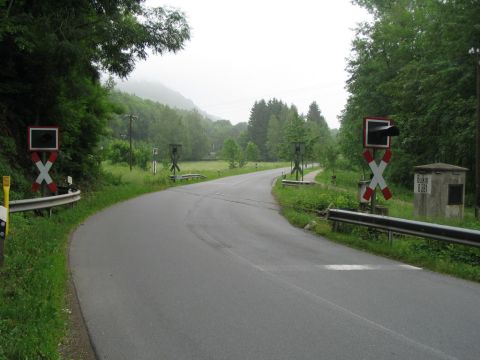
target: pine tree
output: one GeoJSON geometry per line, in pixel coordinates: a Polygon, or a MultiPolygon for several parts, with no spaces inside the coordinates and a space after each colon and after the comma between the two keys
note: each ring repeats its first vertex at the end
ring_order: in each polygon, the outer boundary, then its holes
{"type": "Polygon", "coordinates": [[[269,118],[269,114],[266,102],[263,99],[258,102],[255,102],[250,114],[250,118],[248,124],[248,135],[250,140],[256,144],[259,149],[261,159],[264,160],[268,159],[268,152],[266,144],[267,142],[267,134],[269,118]]]}

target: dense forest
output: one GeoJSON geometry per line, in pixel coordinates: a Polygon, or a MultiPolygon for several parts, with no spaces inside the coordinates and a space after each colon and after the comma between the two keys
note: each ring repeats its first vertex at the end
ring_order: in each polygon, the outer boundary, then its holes
{"type": "MultiPolygon", "coordinates": [[[[132,139],[137,150],[144,147],[150,154],[153,146],[159,148],[159,154],[162,159],[168,158],[168,144],[174,143],[182,145],[181,159],[186,160],[214,159],[220,156],[224,141],[231,138],[238,142],[242,134],[246,132],[247,126],[245,122],[233,126],[228,120],[213,121],[205,117],[195,110],[184,110],[173,108],[163,104],[113,90],[110,95],[109,99],[122,114],[114,114],[108,122],[109,135],[105,137],[103,142],[106,147],[114,145],[120,146],[119,142],[125,142],[124,147],[129,136],[129,114],[135,115],[132,124],[132,139]]],[[[124,157],[128,159],[128,150],[124,157]]]]}
{"type": "Polygon", "coordinates": [[[304,142],[306,146],[306,160],[320,160],[325,149],[333,142],[331,134],[325,119],[322,114],[317,103],[312,102],[306,115],[299,115],[297,108],[293,105],[289,107],[284,103],[276,99],[272,99],[267,102],[263,100],[258,101],[252,106],[248,127],[247,137],[257,145],[259,149],[261,159],[270,161],[283,160],[288,160],[292,159],[291,142],[304,142]]]}
{"type": "Polygon", "coordinates": [[[353,50],[348,65],[350,77],[346,86],[351,95],[341,117],[340,142],[343,155],[353,164],[361,165],[366,162],[361,158],[362,148],[362,118],[366,116],[386,116],[392,118],[400,130],[400,136],[393,141],[393,159],[387,173],[393,181],[411,187],[414,166],[438,162],[444,162],[469,168],[469,188],[473,185],[475,150],[475,66],[478,56],[472,55],[472,50],[480,50],[480,6],[477,0],[448,1],[425,0],[421,1],[401,0],[394,1],[372,0],[354,0],[356,4],[364,7],[373,15],[374,21],[360,25],[353,43],[353,50]]]}

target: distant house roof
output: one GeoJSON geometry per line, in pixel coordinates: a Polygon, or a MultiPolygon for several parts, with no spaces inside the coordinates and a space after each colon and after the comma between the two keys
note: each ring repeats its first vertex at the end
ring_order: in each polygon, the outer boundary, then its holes
{"type": "Polygon", "coordinates": [[[432,164],[431,164],[416,166],[414,168],[417,172],[417,170],[430,171],[467,171],[470,169],[454,165],[443,163],[434,163],[432,164]]]}

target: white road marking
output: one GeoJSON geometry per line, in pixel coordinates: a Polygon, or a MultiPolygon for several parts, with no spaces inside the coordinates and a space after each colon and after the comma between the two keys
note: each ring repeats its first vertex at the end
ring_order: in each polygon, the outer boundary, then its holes
{"type": "Polygon", "coordinates": [[[328,270],[344,271],[348,271],[377,270],[421,270],[421,268],[409,265],[402,264],[396,265],[357,265],[341,264],[336,265],[318,265],[318,267],[328,270]]]}
{"type": "Polygon", "coordinates": [[[256,265],[255,267],[262,271],[269,272],[306,272],[318,270],[341,271],[361,271],[370,270],[385,271],[408,270],[422,270],[422,268],[404,264],[385,264],[381,265],[363,264],[362,265],[356,264],[336,264],[326,265],[311,264],[307,265],[256,265]]]}

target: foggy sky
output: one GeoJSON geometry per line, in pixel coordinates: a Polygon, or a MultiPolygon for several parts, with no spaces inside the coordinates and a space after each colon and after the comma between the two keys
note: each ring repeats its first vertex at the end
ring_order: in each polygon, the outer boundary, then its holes
{"type": "Polygon", "coordinates": [[[337,116],[341,113],[347,98],[345,85],[348,75],[345,70],[350,51],[356,23],[370,19],[365,11],[351,4],[349,0],[254,0],[229,1],[213,0],[177,0],[168,2],[155,0],[147,0],[147,6],[169,6],[178,8],[185,12],[191,29],[191,40],[186,44],[185,49],[177,53],[160,56],[150,56],[148,61],[139,62],[130,79],[158,81],[189,98],[203,110],[235,123],[248,120],[251,108],[255,100],[276,98],[297,106],[300,113],[306,113],[311,102],[316,100],[331,129],[339,127],[337,116]]]}

